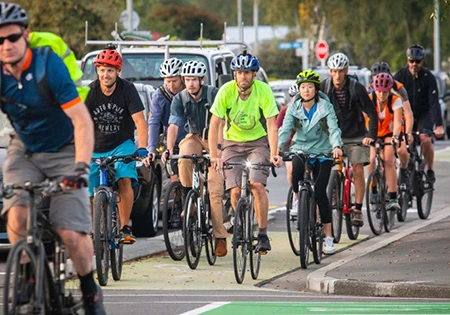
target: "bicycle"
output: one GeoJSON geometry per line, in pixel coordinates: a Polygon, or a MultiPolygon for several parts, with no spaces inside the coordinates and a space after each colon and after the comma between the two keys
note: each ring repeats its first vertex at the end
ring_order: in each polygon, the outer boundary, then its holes
{"type": "MultiPolygon", "coordinates": [[[[382,148],[388,145],[393,145],[393,143],[387,143],[378,141],[373,144],[375,147],[375,168],[369,175],[367,181],[365,199],[366,197],[366,205],[368,220],[372,232],[376,235],[380,235],[384,225],[384,229],[387,233],[391,231],[394,225],[396,212],[391,209],[386,209],[387,202],[386,197],[388,194],[388,190],[384,165],[384,160],[381,156],[381,152],[382,148]],[[376,203],[372,203],[370,196],[374,186],[379,191],[376,195],[376,203]]],[[[394,153],[396,149],[394,145],[394,153]]]]}
{"type": "Polygon", "coordinates": [[[296,216],[292,214],[292,210],[294,199],[293,189],[290,185],[287,196],[286,209],[286,216],[287,230],[288,238],[291,249],[296,256],[300,256],[300,249],[298,248],[299,242],[299,238],[297,218],[298,212],[296,216]]]}
{"type": "Polygon", "coordinates": [[[432,202],[434,189],[432,184],[430,184],[427,174],[425,171],[426,161],[424,160],[422,150],[418,150],[421,146],[420,139],[420,131],[413,132],[414,141],[410,144],[406,143],[410,157],[407,169],[407,178],[402,185],[402,180],[399,175],[399,202],[401,209],[397,214],[397,219],[401,222],[405,221],[408,208],[412,207],[413,197],[416,197],[416,201],[419,219],[427,219],[431,211],[432,202]]]}
{"type": "MultiPolygon", "coordinates": [[[[356,204],[355,195],[355,185],[353,177],[353,173],[345,151],[343,156],[335,160],[334,163],[337,167],[337,169],[331,171],[329,182],[327,189],[327,194],[332,211],[332,232],[334,239],[334,243],[339,243],[341,238],[343,218],[345,220],[347,235],[350,240],[355,240],[359,237],[360,226],[352,224],[351,213],[352,207],[356,204]]],[[[361,146],[361,142],[357,142],[353,143],[346,143],[346,145],[357,146],[361,146]]]]}
{"type": "Polygon", "coordinates": [[[100,185],[95,191],[93,200],[94,216],[94,243],[95,257],[98,280],[101,286],[107,286],[109,269],[111,267],[112,276],[115,281],[121,280],[123,260],[123,244],[120,240],[120,229],[121,225],[117,202],[118,196],[116,177],[116,172],[114,168],[115,163],[121,161],[124,163],[129,163],[137,159],[136,154],[129,155],[94,158],[91,160],[99,166],[100,185]]]}
{"type": "Polygon", "coordinates": [[[303,180],[302,180],[297,183],[299,187],[298,192],[298,212],[297,228],[299,236],[299,248],[300,264],[302,269],[306,269],[309,262],[309,251],[311,250],[315,264],[320,264],[323,253],[324,230],[318,212],[315,199],[314,184],[312,176],[312,161],[318,158],[323,158],[330,159],[331,155],[329,154],[312,154],[301,152],[290,152],[281,154],[284,161],[291,161],[295,155],[304,161],[305,169],[303,180]]]}
{"type": "Polygon", "coordinates": [[[259,162],[255,163],[249,162],[223,162],[224,170],[233,168],[237,166],[243,167],[241,181],[241,194],[239,199],[236,204],[234,221],[233,226],[233,238],[232,242],[233,252],[233,262],[235,278],[238,284],[242,283],[244,279],[246,270],[247,256],[250,255],[250,268],[252,279],[256,280],[259,274],[261,259],[261,255],[266,253],[257,251],[258,237],[258,224],[254,207],[254,198],[251,190],[251,186],[249,178],[249,173],[250,169],[260,169],[263,167],[271,167],[273,176],[277,177],[272,163],[265,163],[259,162]]]}
{"type": "Polygon", "coordinates": [[[3,300],[4,314],[78,314],[83,308],[83,302],[74,295],[79,296],[80,292],[76,290],[68,290],[65,283],[66,275],[65,269],[67,257],[66,251],[62,240],[50,221],[43,212],[43,208],[40,204],[42,195],[48,197],[56,194],[63,193],[59,186],[59,182],[46,180],[40,183],[32,183],[28,181],[23,184],[2,185],[0,195],[5,198],[11,198],[16,190],[23,190],[28,193],[27,220],[26,234],[25,239],[18,241],[11,249],[8,256],[5,277],[3,300]]]}
{"type": "Polygon", "coordinates": [[[204,151],[199,155],[195,154],[191,155],[173,155],[171,159],[191,159],[194,165],[192,188],[186,196],[184,203],[183,229],[184,247],[187,263],[191,269],[196,269],[198,265],[203,245],[205,245],[206,255],[209,265],[214,265],[216,261],[214,239],[212,231],[211,214],[208,186],[208,168],[210,165],[209,155],[204,151]]]}

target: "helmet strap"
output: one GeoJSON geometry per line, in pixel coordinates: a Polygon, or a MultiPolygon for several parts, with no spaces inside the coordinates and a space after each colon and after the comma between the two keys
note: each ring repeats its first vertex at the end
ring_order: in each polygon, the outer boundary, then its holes
{"type": "Polygon", "coordinates": [[[317,94],[317,93],[316,91],[316,95],[315,95],[311,98],[307,100],[303,99],[303,102],[311,102],[309,101],[314,100],[317,94]]]}

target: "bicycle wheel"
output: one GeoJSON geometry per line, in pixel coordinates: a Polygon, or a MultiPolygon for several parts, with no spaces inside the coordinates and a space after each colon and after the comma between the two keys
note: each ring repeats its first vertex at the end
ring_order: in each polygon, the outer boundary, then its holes
{"type": "Polygon", "coordinates": [[[120,240],[120,227],[121,225],[120,218],[117,207],[113,210],[112,231],[114,240],[111,245],[110,248],[111,270],[113,279],[116,281],[120,280],[121,278],[123,263],[123,244],[120,240]]]}
{"type": "Polygon", "coordinates": [[[3,304],[4,314],[34,314],[34,308],[36,304],[36,281],[37,277],[36,272],[36,257],[24,240],[21,240],[15,244],[9,253],[6,266],[3,293],[3,304]],[[27,259],[31,262],[25,265],[20,263],[21,259],[27,259]]]}
{"type": "Polygon", "coordinates": [[[341,188],[341,176],[339,171],[335,170],[331,172],[327,189],[327,194],[332,212],[332,234],[334,239],[334,243],[339,243],[341,237],[342,231],[343,215],[342,211],[341,188]]]}
{"type": "Polygon", "coordinates": [[[98,191],[94,197],[94,243],[96,266],[98,281],[101,286],[106,286],[108,281],[108,275],[110,264],[110,255],[109,244],[111,233],[111,211],[112,213],[111,205],[108,199],[106,191],[98,191]]]}
{"type": "Polygon", "coordinates": [[[300,256],[299,243],[298,222],[297,224],[298,215],[291,215],[291,212],[293,204],[294,196],[292,186],[291,186],[288,191],[286,207],[286,218],[287,232],[289,241],[292,251],[296,256],[300,256]]]}
{"type": "MultiPolygon", "coordinates": [[[[351,213],[346,213],[345,216],[346,228],[347,234],[350,240],[355,240],[358,238],[360,230],[360,226],[358,225],[353,225],[351,221],[351,213]]],[[[347,182],[349,186],[345,188],[344,193],[345,194],[347,194],[348,206],[348,208],[352,208],[356,203],[355,196],[355,188],[353,180],[353,171],[351,171],[350,174],[351,181],[347,182]]]]}
{"type": "Polygon", "coordinates": [[[380,235],[382,231],[383,227],[384,217],[384,213],[382,209],[382,196],[384,192],[380,191],[382,186],[379,171],[375,170],[370,173],[370,174],[367,180],[365,197],[366,201],[367,216],[369,224],[371,230],[374,235],[380,235]],[[376,195],[377,199],[375,204],[372,204],[370,200],[370,195],[372,192],[372,187],[376,186],[379,191],[376,195]]]}
{"type": "Polygon", "coordinates": [[[233,263],[235,278],[238,284],[242,283],[244,279],[246,268],[246,263],[248,251],[248,234],[245,232],[248,227],[246,216],[246,212],[249,206],[248,202],[244,198],[240,198],[236,206],[235,217],[233,229],[233,263]]]}
{"type": "Polygon", "coordinates": [[[186,197],[185,208],[185,212],[183,220],[184,224],[184,241],[187,263],[191,269],[196,269],[199,261],[202,248],[202,232],[199,223],[199,213],[197,205],[197,201],[199,197],[198,192],[194,190],[190,190],[186,197]]]}
{"type": "Polygon", "coordinates": [[[383,184],[384,195],[383,199],[384,199],[382,203],[384,212],[385,212],[384,217],[384,230],[389,233],[392,229],[395,223],[396,211],[392,209],[388,209],[387,206],[388,201],[387,196],[389,196],[388,188],[387,187],[385,177],[384,175],[383,184]]]}
{"type": "Polygon", "coordinates": [[[314,197],[312,197],[310,204],[310,215],[309,213],[310,221],[310,229],[311,249],[313,256],[314,261],[316,264],[320,264],[322,258],[323,250],[323,228],[318,211],[314,197]]]}
{"type": "Polygon", "coordinates": [[[310,234],[310,229],[309,214],[311,206],[311,203],[309,191],[303,189],[299,192],[298,213],[298,224],[299,236],[300,260],[300,264],[303,269],[306,269],[309,261],[309,256],[310,242],[309,238],[310,234]]]}
{"type": "Polygon", "coordinates": [[[408,192],[403,190],[399,190],[399,201],[400,209],[397,213],[397,219],[399,222],[403,222],[406,220],[407,212],[409,204],[409,199],[408,192]]]}
{"type": "Polygon", "coordinates": [[[432,202],[433,198],[433,193],[434,189],[432,184],[429,183],[426,174],[422,171],[417,173],[418,177],[418,194],[416,198],[418,214],[420,219],[427,219],[431,211],[432,202]]]}
{"type": "Polygon", "coordinates": [[[249,219],[250,242],[249,246],[250,258],[250,268],[252,279],[256,280],[258,277],[260,269],[261,258],[261,254],[256,249],[258,242],[258,224],[256,214],[254,210],[254,202],[252,196],[252,200],[250,206],[250,210],[249,214],[250,220],[249,219]]]}
{"type": "Polygon", "coordinates": [[[213,230],[211,218],[211,206],[208,194],[206,194],[205,197],[204,212],[202,212],[203,234],[206,235],[205,240],[205,248],[207,260],[210,265],[214,265],[216,261],[215,248],[215,240],[213,236],[213,230]]]}
{"type": "Polygon", "coordinates": [[[163,213],[163,232],[165,245],[170,257],[176,261],[182,260],[184,258],[185,254],[182,219],[181,215],[183,206],[182,199],[181,185],[179,181],[177,181],[169,184],[164,196],[163,213]]]}

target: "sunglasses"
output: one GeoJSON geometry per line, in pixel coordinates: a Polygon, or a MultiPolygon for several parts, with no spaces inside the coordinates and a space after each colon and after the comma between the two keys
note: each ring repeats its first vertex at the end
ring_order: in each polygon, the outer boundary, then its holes
{"type": "Polygon", "coordinates": [[[418,60],[408,59],[408,62],[412,64],[419,64],[423,61],[422,60],[418,60]]]}
{"type": "Polygon", "coordinates": [[[8,36],[4,37],[0,37],[0,45],[3,45],[5,41],[6,40],[7,40],[11,43],[14,43],[18,41],[22,36],[24,32],[22,30],[22,32],[14,34],[12,34],[8,36]]]}

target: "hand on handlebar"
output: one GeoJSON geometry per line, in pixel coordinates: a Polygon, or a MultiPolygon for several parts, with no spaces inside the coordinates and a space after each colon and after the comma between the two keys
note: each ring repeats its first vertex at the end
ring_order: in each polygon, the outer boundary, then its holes
{"type": "Polygon", "coordinates": [[[78,189],[89,186],[88,185],[89,175],[86,169],[75,169],[73,173],[68,175],[64,177],[60,185],[62,189],[67,190],[78,189]]]}
{"type": "Polygon", "coordinates": [[[368,146],[372,143],[374,142],[374,140],[370,138],[367,137],[363,139],[362,142],[363,145],[368,146]]]}
{"type": "Polygon", "coordinates": [[[220,172],[223,168],[223,160],[219,157],[215,157],[217,158],[212,158],[210,159],[211,167],[212,167],[218,172],[220,172]]]}
{"type": "Polygon", "coordinates": [[[135,153],[136,156],[140,158],[144,158],[147,157],[148,153],[147,149],[145,148],[138,148],[135,153]]]}
{"type": "Polygon", "coordinates": [[[434,131],[434,133],[435,137],[439,139],[444,137],[444,131],[443,126],[437,126],[434,131]]]}
{"type": "Polygon", "coordinates": [[[278,168],[282,166],[283,161],[281,156],[277,155],[276,156],[272,156],[270,159],[270,161],[274,166],[278,168]]]}
{"type": "Polygon", "coordinates": [[[336,158],[334,159],[341,157],[342,155],[342,151],[339,147],[335,147],[333,150],[333,158],[336,158]]]}
{"type": "Polygon", "coordinates": [[[157,154],[153,152],[149,152],[147,156],[148,157],[145,157],[142,161],[146,167],[148,167],[153,163],[155,163],[156,155],[157,154]]]}
{"type": "Polygon", "coordinates": [[[168,162],[166,161],[169,160],[172,158],[172,151],[168,149],[161,155],[161,160],[164,164],[168,162]]]}

